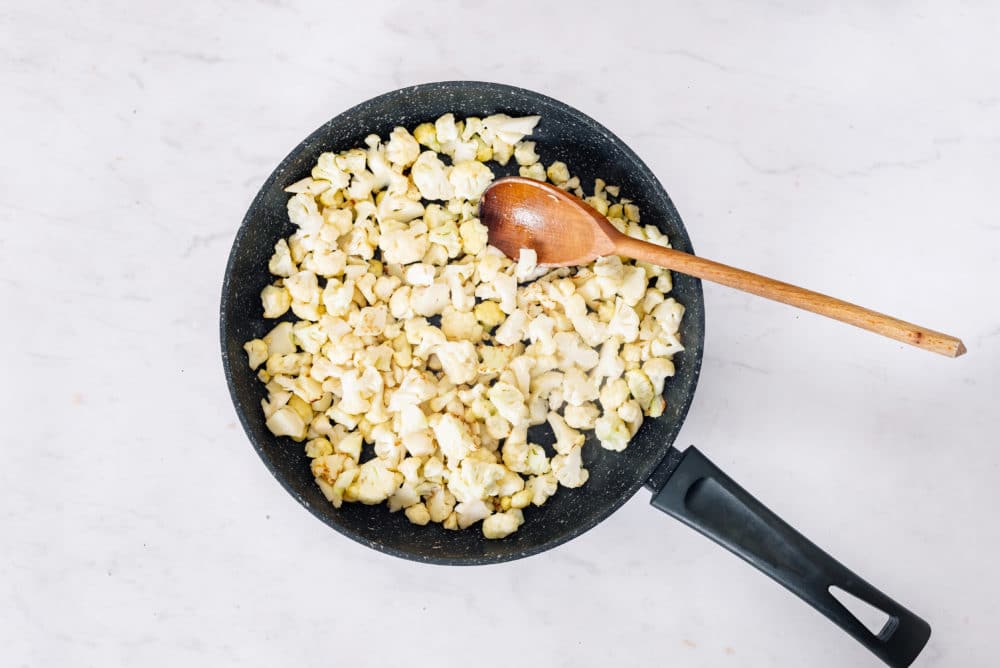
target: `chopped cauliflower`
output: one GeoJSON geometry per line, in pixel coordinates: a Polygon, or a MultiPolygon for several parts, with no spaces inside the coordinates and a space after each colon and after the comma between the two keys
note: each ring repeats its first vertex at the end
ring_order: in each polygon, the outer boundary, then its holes
{"type": "MultiPolygon", "coordinates": [[[[485,539],[503,539],[518,530],[525,517],[563,487],[578,487],[588,481],[583,444],[590,429],[605,450],[623,451],[646,418],[665,413],[664,385],[674,373],[673,355],[684,349],[679,330],[685,308],[666,293],[673,289],[669,270],[609,255],[582,267],[538,267],[535,251],[521,248],[516,263],[489,244],[488,230],[477,217],[478,200],[495,178],[493,162],[527,177],[549,182],[584,199],[582,184],[563,161],[543,164],[537,142],[527,139],[540,119],[537,115],[515,118],[499,113],[482,118],[447,115],[409,130],[398,126],[385,138],[371,133],[358,148],[320,154],[311,173],[287,186],[286,214],[295,231],[275,243],[267,267],[274,279],[259,292],[263,318],[285,320],[243,346],[250,369],[256,372],[267,393],[260,406],[269,431],[302,444],[319,491],[338,509],[343,503],[384,504],[419,527],[433,522],[453,531],[481,523],[485,539]],[[528,442],[528,428],[547,423],[554,435],[552,458],[541,444],[528,442]]],[[[638,206],[620,197],[621,189],[598,179],[585,201],[625,234],[669,248],[669,238],[652,225],[641,225],[638,206]]]]}

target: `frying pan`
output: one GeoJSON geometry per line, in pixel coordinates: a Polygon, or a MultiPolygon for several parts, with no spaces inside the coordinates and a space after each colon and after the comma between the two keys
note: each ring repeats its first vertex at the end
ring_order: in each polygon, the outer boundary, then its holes
{"type": "MultiPolygon", "coordinates": [[[[686,350],[675,356],[676,375],[665,384],[666,412],[659,418],[646,420],[625,452],[603,450],[591,433],[582,452],[591,477],[582,488],[561,490],[543,506],[525,509],[526,521],[515,534],[501,540],[486,540],[478,530],[448,531],[435,523],[421,528],[383,506],[348,504],[336,510],[317,488],[301,445],[272,435],[266,428],[259,404],[266,391],[247,365],[242,343],[265,334],[274,324],[262,319],[259,292],[271,279],[266,268],[276,240],[294,232],[286,212],[285,186],[308,175],[320,152],[362,146],[364,137],[373,132],[385,137],[398,125],[410,128],[451,111],[459,118],[502,112],[515,116],[540,114],[542,119],[532,136],[544,161],[563,160],[585,185],[601,177],[639,205],[645,223],[654,223],[670,236],[673,247],[693,253],[689,236],[667,193],[639,157],[607,129],[580,112],[556,100],[531,91],[493,83],[461,81],[418,85],[381,95],[340,114],[311,134],[280,163],[257,194],[236,236],[225,273],[221,304],[220,331],[225,374],[240,421],[261,459],[285,489],[311,513],[337,531],[373,549],[415,561],[446,565],[483,565],[513,560],[543,552],[578,536],[606,518],[645,485],[652,493],[652,505],[706,535],[788,588],[892,666],[908,666],[926,644],[931,630],[927,623],[854,574],[782,521],[691,446],[682,452],[672,446],[691,403],[699,375],[705,336],[704,304],[700,280],[674,273],[673,296],[687,308],[679,330],[686,350]],[[829,592],[836,587],[886,613],[890,619],[878,634],[872,633],[829,592]]],[[[532,441],[550,445],[554,440],[546,424],[531,431],[532,441]]],[[[513,160],[505,169],[491,164],[498,176],[514,173],[513,160]]]]}

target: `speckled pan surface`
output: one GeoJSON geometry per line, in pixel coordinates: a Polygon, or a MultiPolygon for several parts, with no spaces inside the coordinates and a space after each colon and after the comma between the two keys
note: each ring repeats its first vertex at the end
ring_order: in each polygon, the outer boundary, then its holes
{"type": "MultiPolygon", "coordinates": [[[[541,552],[582,534],[615,511],[643,485],[675,439],[692,400],[700,369],[704,339],[704,305],[700,281],[675,273],[673,294],[687,309],[680,329],[686,350],[675,357],[676,376],[668,380],[665,392],[667,410],[659,419],[647,420],[624,453],[604,451],[591,435],[584,447],[584,461],[591,474],[588,483],[579,489],[562,489],[543,506],[525,509],[525,522],[513,536],[495,542],[484,539],[478,525],[464,531],[447,531],[437,525],[412,526],[402,513],[389,514],[386,505],[345,504],[338,510],[325,500],[312,478],[302,444],[273,436],[266,428],[259,404],[266,392],[247,365],[242,343],[265,333],[274,324],[261,318],[260,290],[271,280],[266,267],[276,241],[294,231],[287,217],[285,186],[308,175],[320,152],[360,147],[365,136],[374,132],[385,138],[395,126],[412,127],[451,111],[458,117],[504,112],[514,116],[539,114],[542,118],[532,137],[545,164],[562,159],[590,192],[596,177],[621,186],[623,195],[640,205],[643,223],[654,223],[670,236],[673,247],[692,253],[691,242],[678,214],[660,183],[633,151],[599,123],[559,101],[531,91],[493,83],[461,81],[424,84],[397,90],[367,101],[339,115],[311,134],[280,163],[255,197],[236,236],[225,272],[221,303],[220,328],[223,363],[233,401],[247,435],[266,466],[292,496],[324,523],[362,544],[393,555],[426,563],[475,565],[509,561],[541,552]]],[[[552,440],[546,426],[531,431],[534,440],[547,444],[552,440]]],[[[505,168],[490,164],[498,176],[516,172],[513,161],[505,168]]]]}

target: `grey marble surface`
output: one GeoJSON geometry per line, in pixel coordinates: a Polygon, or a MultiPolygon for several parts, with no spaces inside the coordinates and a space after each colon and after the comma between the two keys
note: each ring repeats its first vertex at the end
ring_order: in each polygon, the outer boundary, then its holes
{"type": "Polygon", "coordinates": [[[363,549],[316,522],[273,482],[238,427],[222,377],[216,333],[219,288],[231,239],[254,192],[281,157],[316,126],[358,101],[403,85],[443,79],[491,79],[539,90],[576,106],[618,132],[653,168],[675,200],[699,252],[963,336],[970,354],[947,360],[748,296],[707,285],[708,341],[701,385],[682,435],[817,543],[931,622],[935,633],[916,666],[996,666],[1000,451],[997,185],[1000,167],[1000,10],[992,2],[794,3],[578,3],[302,3],[274,0],[256,3],[6,3],[0,10],[0,183],[2,340],[7,356],[0,484],[0,645],[5,666],[345,665],[536,666],[814,666],[877,665],[863,649],[792,596],[713,544],[649,508],[646,491],[593,531],[554,551],[517,563],[475,570],[418,566],[363,549]]]}

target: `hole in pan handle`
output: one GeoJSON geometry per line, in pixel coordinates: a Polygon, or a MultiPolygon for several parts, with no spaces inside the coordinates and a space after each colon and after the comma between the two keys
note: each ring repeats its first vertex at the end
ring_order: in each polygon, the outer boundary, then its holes
{"type": "Polygon", "coordinates": [[[866,582],[796,531],[737,484],[693,446],[681,452],[672,447],[648,483],[653,490],[652,505],[688,525],[742,558],[787,588],[843,629],[891,667],[908,667],[925,646],[932,630],[926,622],[866,582]],[[844,591],[887,615],[889,619],[877,634],[871,631],[829,592],[831,587],[844,591]]]}

